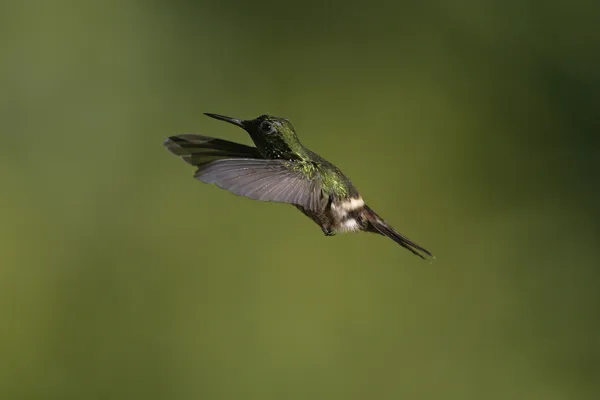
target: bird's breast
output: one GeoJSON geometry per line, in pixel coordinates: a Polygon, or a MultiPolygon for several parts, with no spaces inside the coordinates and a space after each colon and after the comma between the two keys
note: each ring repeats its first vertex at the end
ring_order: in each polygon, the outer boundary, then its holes
{"type": "Polygon", "coordinates": [[[360,217],[365,204],[363,199],[359,196],[339,200],[331,202],[330,211],[332,219],[332,228],[338,232],[350,232],[360,230],[362,229],[362,225],[360,217]]]}
{"type": "Polygon", "coordinates": [[[332,201],[331,206],[331,211],[335,219],[341,220],[345,219],[349,214],[364,207],[364,201],[361,196],[354,198],[350,198],[334,201],[332,201]]]}

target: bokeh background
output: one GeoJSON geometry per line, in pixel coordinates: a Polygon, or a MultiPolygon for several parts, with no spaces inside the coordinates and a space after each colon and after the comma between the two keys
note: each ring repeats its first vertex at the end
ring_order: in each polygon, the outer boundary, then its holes
{"type": "Polygon", "coordinates": [[[541,1],[526,0],[397,2],[319,1],[52,1],[2,1],[0,8],[0,158],[0,399],[600,399],[599,185],[600,157],[600,3],[593,1],[541,1]],[[168,135],[191,132],[251,143],[243,130],[202,116],[203,111],[250,119],[264,113],[290,117],[305,144],[344,169],[373,207],[401,231],[436,254],[435,263],[424,262],[384,238],[365,234],[326,237],[292,206],[248,201],[192,179],[194,170],[163,149],[162,142],[168,135]]]}

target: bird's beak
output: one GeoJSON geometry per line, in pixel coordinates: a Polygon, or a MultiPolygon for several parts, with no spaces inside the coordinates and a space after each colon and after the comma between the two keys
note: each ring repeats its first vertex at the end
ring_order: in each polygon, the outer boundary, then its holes
{"type": "Polygon", "coordinates": [[[216,114],[208,113],[203,113],[206,115],[212,118],[224,121],[235,125],[244,128],[243,120],[238,119],[225,116],[216,114]]]}

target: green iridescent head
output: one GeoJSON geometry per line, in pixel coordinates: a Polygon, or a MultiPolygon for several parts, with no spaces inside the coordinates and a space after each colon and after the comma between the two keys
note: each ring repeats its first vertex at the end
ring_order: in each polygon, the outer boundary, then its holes
{"type": "Polygon", "coordinates": [[[287,118],[276,117],[267,115],[262,115],[255,119],[251,120],[243,120],[210,113],[205,113],[207,116],[227,122],[240,127],[246,130],[263,156],[271,158],[281,158],[302,152],[302,148],[292,125],[287,118]]]}

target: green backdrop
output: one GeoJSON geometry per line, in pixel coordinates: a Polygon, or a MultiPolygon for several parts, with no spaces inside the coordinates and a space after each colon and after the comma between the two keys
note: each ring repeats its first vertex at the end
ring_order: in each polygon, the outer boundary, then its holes
{"type": "Polygon", "coordinates": [[[600,399],[599,187],[600,156],[600,4],[592,1],[431,1],[427,2],[237,1],[4,1],[0,5],[0,398],[5,399],[567,399],[600,399]],[[291,118],[303,143],[340,167],[352,179],[368,203],[400,231],[432,251],[438,259],[429,265],[381,236],[357,234],[325,238],[317,226],[290,206],[249,201],[193,180],[193,169],[166,152],[161,143],[169,135],[191,132],[251,143],[244,131],[201,115],[205,111],[249,119],[265,113],[291,118]]]}

